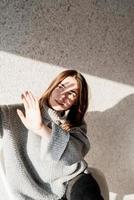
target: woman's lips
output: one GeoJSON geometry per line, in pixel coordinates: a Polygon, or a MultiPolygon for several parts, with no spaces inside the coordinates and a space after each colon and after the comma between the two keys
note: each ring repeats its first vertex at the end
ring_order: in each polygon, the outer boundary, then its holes
{"type": "Polygon", "coordinates": [[[71,106],[69,104],[61,103],[55,99],[56,103],[65,108],[65,107],[69,106],[67,107],[71,106]]]}
{"type": "Polygon", "coordinates": [[[62,105],[60,106],[64,106],[64,104],[59,102],[56,100],[55,100],[57,104],[62,105]]]}

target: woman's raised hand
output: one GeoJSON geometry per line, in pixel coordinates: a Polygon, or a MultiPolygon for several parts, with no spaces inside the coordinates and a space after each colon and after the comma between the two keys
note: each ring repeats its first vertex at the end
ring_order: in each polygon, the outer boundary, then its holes
{"type": "Polygon", "coordinates": [[[24,105],[25,111],[25,117],[22,111],[18,109],[17,108],[17,113],[23,123],[27,129],[34,131],[32,132],[37,132],[41,129],[43,125],[42,121],[41,114],[39,106],[39,103],[37,97],[34,97],[32,93],[29,91],[27,91],[21,95],[22,101],[24,105]]]}

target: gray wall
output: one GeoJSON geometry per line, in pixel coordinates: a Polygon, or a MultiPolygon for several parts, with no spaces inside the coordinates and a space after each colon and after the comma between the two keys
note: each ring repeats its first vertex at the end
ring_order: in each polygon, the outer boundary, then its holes
{"type": "Polygon", "coordinates": [[[1,0],[0,5],[0,104],[9,103],[14,103],[20,101],[20,93],[27,88],[30,88],[35,94],[39,95],[43,89],[45,89],[51,80],[58,72],[68,68],[78,69],[85,75],[91,88],[93,97],[92,102],[93,106],[87,114],[86,119],[88,123],[89,136],[91,143],[91,150],[86,158],[90,166],[96,167],[102,170],[106,177],[110,191],[118,194],[118,199],[120,199],[126,194],[134,193],[134,152],[133,148],[134,136],[133,132],[134,128],[134,65],[134,4],[134,0],[47,0],[1,0]],[[103,109],[99,108],[103,103],[103,109]]]}

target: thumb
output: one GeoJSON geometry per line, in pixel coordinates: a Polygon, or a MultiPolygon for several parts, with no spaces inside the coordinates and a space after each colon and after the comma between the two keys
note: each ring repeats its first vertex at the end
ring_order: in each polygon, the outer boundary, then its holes
{"type": "Polygon", "coordinates": [[[16,110],[18,115],[23,123],[24,125],[25,123],[25,117],[22,111],[18,109],[16,110]]]}

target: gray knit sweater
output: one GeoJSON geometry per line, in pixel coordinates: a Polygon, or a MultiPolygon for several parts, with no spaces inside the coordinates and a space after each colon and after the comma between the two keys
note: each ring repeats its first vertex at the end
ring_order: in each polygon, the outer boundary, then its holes
{"type": "Polygon", "coordinates": [[[84,121],[80,127],[74,127],[67,134],[59,125],[61,122],[61,117],[59,113],[48,107],[44,105],[44,109],[42,113],[42,118],[44,123],[48,126],[52,128],[51,135],[50,139],[46,139],[34,133],[26,128],[21,121],[16,111],[17,108],[21,109],[25,114],[25,110],[23,104],[13,104],[9,105],[0,105],[0,135],[3,140],[4,160],[5,164],[6,176],[15,200],[57,200],[63,196],[65,192],[68,181],[85,170],[88,167],[84,157],[87,153],[89,149],[89,141],[86,135],[86,125],[84,121]]]}

